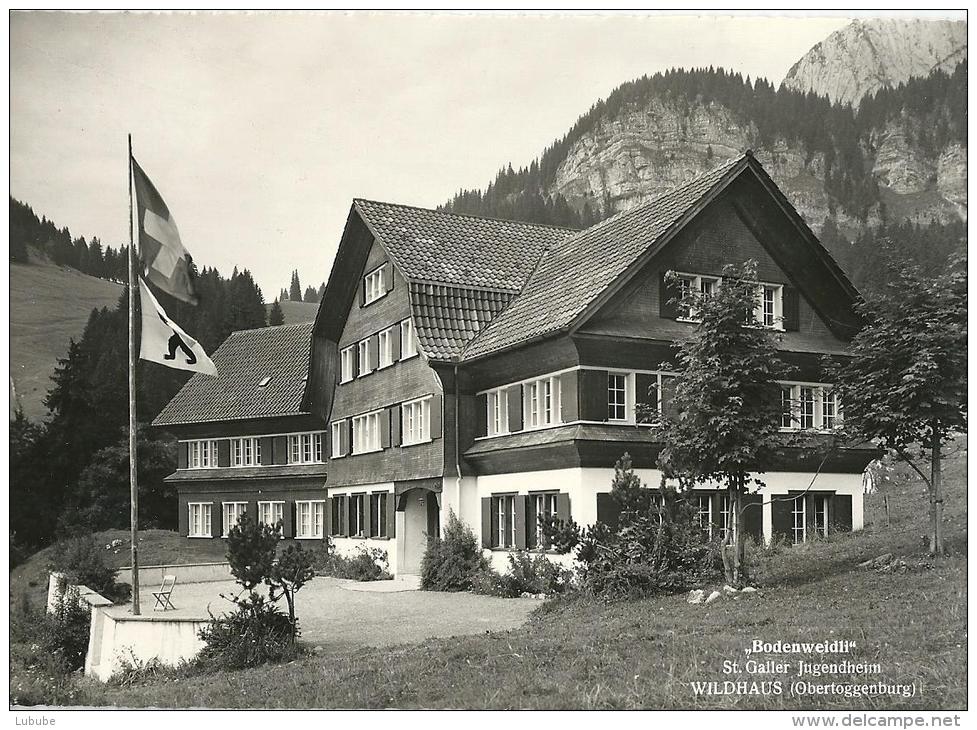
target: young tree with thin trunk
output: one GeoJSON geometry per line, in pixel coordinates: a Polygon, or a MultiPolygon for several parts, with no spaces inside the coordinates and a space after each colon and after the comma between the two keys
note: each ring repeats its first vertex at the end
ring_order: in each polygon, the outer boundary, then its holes
{"type": "MultiPolygon", "coordinates": [[[[743,496],[762,483],[757,475],[764,473],[776,447],[784,445],[778,440],[781,410],[777,381],[786,372],[771,331],[760,326],[756,316],[759,295],[756,262],[749,262],[724,267],[721,283],[708,295],[688,290],[679,304],[697,324],[691,334],[680,343],[674,370],[678,370],[672,409],[677,415],[663,420],[663,448],[658,460],[664,472],[684,485],[711,484],[725,488],[729,497],[729,525],[736,525],[724,537],[723,558],[727,581],[736,586],[746,579],[743,496]]],[[[678,277],[670,273],[667,279],[676,282],[678,277]]]]}
{"type": "Polygon", "coordinates": [[[953,257],[940,275],[928,276],[907,260],[887,261],[888,283],[856,306],[866,324],[851,343],[852,359],[829,369],[842,405],[845,430],[857,438],[872,439],[904,460],[926,484],[929,494],[931,527],[929,541],[930,553],[944,554],[943,528],[942,447],[954,434],[967,428],[967,277],[965,258],[953,257]],[[928,460],[929,476],[924,472],[928,460]]]}

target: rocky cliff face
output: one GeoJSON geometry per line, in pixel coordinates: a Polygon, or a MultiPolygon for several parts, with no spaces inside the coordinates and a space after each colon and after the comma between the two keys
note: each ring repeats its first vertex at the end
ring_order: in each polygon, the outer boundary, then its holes
{"type": "MultiPolygon", "coordinates": [[[[657,99],[642,108],[605,121],[574,144],[558,169],[551,193],[560,193],[579,210],[586,203],[603,211],[619,212],[633,207],[750,148],[809,224],[818,232],[829,214],[844,228],[855,229],[861,224],[843,215],[837,201],[831,199],[824,187],[824,161],[820,155],[809,155],[802,145],[779,140],[770,146],[758,146],[755,125],[738,120],[725,106],[714,104],[682,107],[657,99]]],[[[889,220],[909,218],[923,223],[934,218],[945,222],[966,216],[966,149],[954,144],[935,152],[920,145],[910,119],[889,125],[865,151],[881,191],[889,220]]],[[[876,207],[867,223],[877,224],[882,211],[876,207]]]]}
{"type": "Polygon", "coordinates": [[[828,96],[832,101],[857,105],[863,97],[885,86],[895,86],[913,76],[926,76],[936,69],[950,71],[967,57],[966,23],[962,21],[932,21],[913,19],[871,19],[856,21],[829,36],[806,53],[789,71],[784,81],[786,87],[828,96]]]}

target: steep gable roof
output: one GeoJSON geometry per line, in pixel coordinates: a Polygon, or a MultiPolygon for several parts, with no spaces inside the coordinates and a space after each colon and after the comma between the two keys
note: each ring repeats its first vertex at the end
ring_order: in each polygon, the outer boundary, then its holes
{"type": "Polygon", "coordinates": [[[193,376],[153,421],[153,425],[162,427],[175,425],[303,414],[301,403],[304,394],[309,365],[312,322],[233,332],[211,356],[219,374],[215,377],[197,373],[193,376]],[[265,378],[270,378],[265,386],[258,386],[265,378]]]}
{"type": "Polygon", "coordinates": [[[567,328],[589,305],[630,268],[635,261],[698,209],[708,195],[745,167],[749,156],[745,155],[730,160],[681,186],[665,193],[638,207],[616,215],[559,243],[548,250],[521,292],[506,310],[466,346],[462,357],[472,359],[567,328]]]}

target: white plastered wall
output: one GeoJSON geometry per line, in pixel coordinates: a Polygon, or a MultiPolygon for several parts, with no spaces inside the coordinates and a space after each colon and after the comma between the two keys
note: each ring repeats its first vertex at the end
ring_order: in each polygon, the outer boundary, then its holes
{"type": "MultiPolygon", "coordinates": [[[[392,574],[396,574],[398,565],[397,558],[397,538],[363,538],[337,537],[329,535],[337,554],[347,557],[352,557],[359,552],[362,548],[383,550],[387,553],[388,569],[392,574]]],[[[388,492],[388,499],[394,499],[394,484],[390,482],[328,489],[327,499],[337,496],[365,493],[388,492]]],[[[401,536],[403,528],[403,513],[396,512],[396,534],[401,536]]],[[[327,535],[331,532],[331,525],[327,524],[323,527],[327,535]]]]}

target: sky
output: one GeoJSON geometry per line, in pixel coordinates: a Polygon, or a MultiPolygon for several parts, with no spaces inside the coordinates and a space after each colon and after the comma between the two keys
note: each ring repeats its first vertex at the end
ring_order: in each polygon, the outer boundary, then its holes
{"type": "Polygon", "coordinates": [[[779,83],[793,63],[818,42],[851,20],[839,17],[516,15],[499,14],[255,13],[186,14],[12,12],[10,22],[10,194],[73,232],[112,245],[128,242],[127,133],[132,133],[134,155],[161,192],[195,261],[229,274],[233,266],[250,269],[270,303],[298,268],[304,286],[326,280],[354,196],[434,208],[458,189],[484,187],[505,164],[527,165],[596,101],[624,82],[673,67],[720,66],[779,83]]]}

